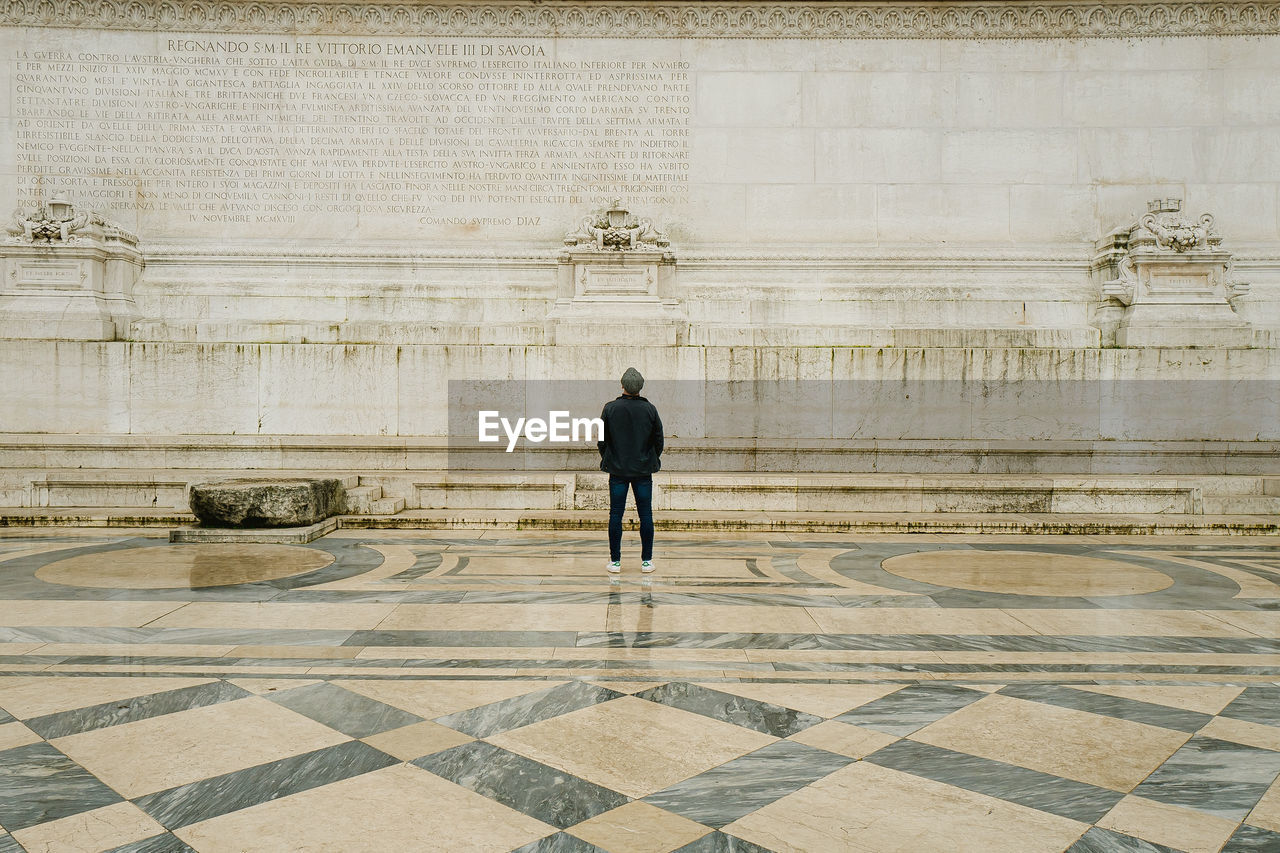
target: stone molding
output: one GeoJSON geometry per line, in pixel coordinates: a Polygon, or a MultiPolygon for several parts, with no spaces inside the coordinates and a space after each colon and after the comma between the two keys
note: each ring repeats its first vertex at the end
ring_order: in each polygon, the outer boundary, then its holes
{"type": "Polygon", "coordinates": [[[1158,2],[862,3],[788,2],[754,3],[514,2],[427,4],[417,3],[247,2],[236,0],[10,0],[0,5],[0,25],[230,33],[280,33],[346,35],[446,35],[450,37],[568,38],[687,38],[1012,39],[1259,35],[1280,34],[1280,2],[1158,2]]]}

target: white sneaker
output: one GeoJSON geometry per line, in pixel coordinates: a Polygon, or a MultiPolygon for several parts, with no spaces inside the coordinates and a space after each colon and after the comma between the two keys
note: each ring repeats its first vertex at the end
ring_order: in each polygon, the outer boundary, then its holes
{"type": "Polygon", "coordinates": [[[646,574],[651,573],[655,570],[655,566],[652,560],[644,560],[641,564],[641,572],[646,574]]]}
{"type": "Polygon", "coordinates": [[[619,559],[618,561],[610,561],[607,565],[607,569],[609,573],[616,574],[621,572],[621,563],[619,559]]]}

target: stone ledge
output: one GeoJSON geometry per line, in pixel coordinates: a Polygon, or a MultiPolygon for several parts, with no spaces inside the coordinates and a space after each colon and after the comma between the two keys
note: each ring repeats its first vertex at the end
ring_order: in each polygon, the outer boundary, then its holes
{"type": "Polygon", "coordinates": [[[338,529],[340,523],[338,517],[330,517],[308,526],[264,529],[247,529],[186,527],[169,530],[170,543],[230,543],[253,544],[307,544],[338,529]]]}

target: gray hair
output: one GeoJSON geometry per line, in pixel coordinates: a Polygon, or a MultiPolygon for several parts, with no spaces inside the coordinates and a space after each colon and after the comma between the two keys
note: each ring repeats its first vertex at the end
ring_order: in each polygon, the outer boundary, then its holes
{"type": "Polygon", "coordinates": [[[626,394],[637,395],[643,387],[644,383],[644,379],[640,372],[633,367],[629,367],[624,373],[621,378],[621,384],[626,394]]]}

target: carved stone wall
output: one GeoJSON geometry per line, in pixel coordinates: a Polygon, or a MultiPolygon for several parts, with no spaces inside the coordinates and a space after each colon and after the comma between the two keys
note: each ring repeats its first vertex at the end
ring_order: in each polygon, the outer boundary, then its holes
{"type": "Polygon", "coordinates": [[[795,2],[695,3],[560,2],[531,5],[516,3],[325,3],[321,4],[160,0],[130,0],[126,2],[88,2],[84,0],[10,0],[0,12],[0,23],[16,25],[170,30],[196,32],[395,34],[447,32],[457,36],[665,37],[812,38],[1044,38],[1259,35],[1280,33],[1280,5],[1274,2],[936,3],[801,3],[795,2]]]}

